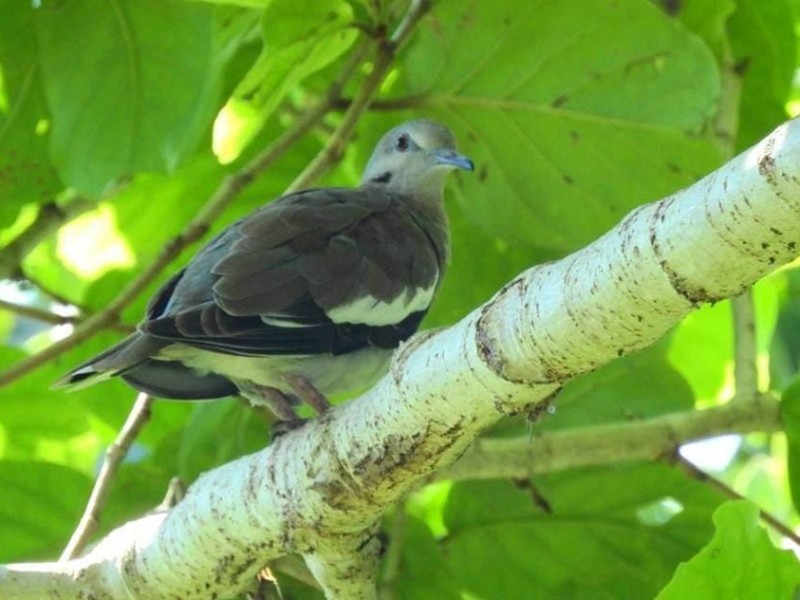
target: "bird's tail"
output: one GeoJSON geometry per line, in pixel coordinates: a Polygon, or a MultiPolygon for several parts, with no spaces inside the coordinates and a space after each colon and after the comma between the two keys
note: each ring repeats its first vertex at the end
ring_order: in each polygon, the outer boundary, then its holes
{"type": "Polygon", "coordinates": [[[143,363],[160,350],[166,344],[162,341],[140,333],[136,332],[100,354],[83,363],[71,371],[52,385],[51,389],[63,389],[70,391],[82,389],[121,374],[143,363]]]}

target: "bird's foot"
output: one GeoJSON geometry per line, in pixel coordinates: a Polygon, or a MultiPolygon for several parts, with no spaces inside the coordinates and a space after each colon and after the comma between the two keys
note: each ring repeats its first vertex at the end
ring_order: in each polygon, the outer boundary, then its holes
{"type": "Polygon", "coordinates": [[[297,403],[296,399],[273,387],[254,384],[250,384],[245,388],[240,389],[252,406],[266,406],[277,418],[281,422],[294,424],[290,428],[297,428],[304,422],[296,413],[294,407],[297,403]]]}
{"type": "Polygon", "coordinates": [[[270,435],[273,440],[286,434],[300,427],[305,424],[306,420],[298,417],[296,419],[291,421],[285,420],[277,420],[273,422],[270,428],[270,435]]]}
{"type": "Polygon", "coordinates": [[[313,386],[308,380],[301,376],[297,375],[293,375],[288,378],[288,382],[292,389],[300,400],[310,406],[319,414],[325,413],[331,406],[326,397],[313,386]]]}

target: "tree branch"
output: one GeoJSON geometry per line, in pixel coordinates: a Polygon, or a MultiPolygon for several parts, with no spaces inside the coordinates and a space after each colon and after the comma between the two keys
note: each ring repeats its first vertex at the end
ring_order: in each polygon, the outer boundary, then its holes
{"type": "Polygon", "coordinates": [[[99,526],[101,514],[107,500],[111,482],[130,447],[149,418],[153,399],[147,394],[139,393],[132,409],[125,423],[114,441],[107,449],[102,467],[96,480],[86,507],[77,527],[60,557],[60,561],[67,561],[80,554],[92,534],[99,526]]]}
{"type": "MultiPolygon", "coordinates": [[[[705,472],[683,456],[675,455],[674,462],[690,477],[694,479],[710,486],[730,499],[737,500],[746,499],[723,481],[705,472]]],[[[770,512],[760,508],[759,513],[760,517],[767,525],[771,527],[780,535],[791,541],[798,548],[800,548],[800,536],[770,512]]]]}
{"type": "MultiPolygon", "coordinates": [[[[77,324],[85,320],[86,317],[61,315],[53,312],[35,307],[18,304],[0,299],[0,310],[4,310],[19,316],[29,318],[53,325],[77,324]]],[[[131,333],[134,329],[134,327],[117,322],[110,325],[110,327],[123,333],[131,333]]]]}
{"type": "Polygon", "coordinates": [[[373,533],[383,512],[400,498],[463,455],[481,431],[501,418],[546,400],[565,381],[657,340],[685,315],[702,304],[737,295],[758,279],[797,256],[800,236],[800,121],[791,121],[760,143],[691,187],[661,201],[637,208],[609,233],[587,247],[559,261],[532,268],[504,287],[494,298],[449,329],[414,338],[395,354],[389,374],[364,396],[338,407],[277,439],[270,447],[206,473],[190,488],[184,500],[166,515],[151,515],[115,530],[86,557],[58,565],[13,565],[0,572],[0,590],[4,597],[77,597],[91,581],[95,595],[111,598],[201,598],[229,595],[244,587],[267,561],[289,554],[302,554],[330,598],[338,598],[342,576],[355,574],[355,597],[374,597],[374,589],[365,585],[367,568],[376,548],[373,533]],[[49,594],[58,579],[60,596],[49,594]]]}
{"type": "Polygon", "coordinates": [[[725,434],[757,431],[770,432],[781,429],[779,402],[771,396],[763,396],[748,400],[734,401],[718,407],[674,413],[639,421],[612,423],[535,434],[534,438],[526,437],[499,439],[485,438],[476,440],[462,458],[449,467],[436,473],[434,479],[522,479],[536,475],[567,469],[608,464],[626,460],[656,460],[672,455],[679,446],[686,443],[725,434]]]}
{"type": "MultiPolygon", "coordinates": [[[[342,153],[361,115],[370,104],[394,59],[395,54],[400,45],[406,41],[414,26],[430,6],[429,0],[412,0],[407,12],[394,32],[389,39],[378,38],[376,55],[369,75],[363,83],[354,99],[349,103],[344,117],[324,148],[287,189],[287,194],[307,187],[340,159],[342,153]]],[[[331,98],[331,108],[338,99],[339,98],[331,98]]]]}
{"type": "Polygon", "coordinates": [[[24,259],[41,241],[49,236],[61,226],[81,213],[93,208],[96,203],[83,197],[76,197],[60,205],[53,201],[41,204],[37,215],[33,222],[13,240],[3,247],[0,253],[0,280],[13,278],[17,276],[20,270],[20,264],[24,259]]]}

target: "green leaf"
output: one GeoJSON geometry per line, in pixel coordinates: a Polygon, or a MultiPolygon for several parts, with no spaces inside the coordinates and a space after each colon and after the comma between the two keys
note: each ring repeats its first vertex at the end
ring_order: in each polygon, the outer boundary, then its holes
{"type": "Polygon", "coordinates": [[[304,79],[329,65],[349,49],[357,37],[357,31],[353,26],[353,12],[350,4],[343,0],[330,0],[322,7],[314,0],[275,0],[268,5],[262,19],[264,45],[260,56],[237,87],[221,114],[226,131],[223,139],[215,144],[217,154],[224,163],[234,160],[259,131],[265,122],[290,91],[304,79]]]}
{"type": "Polygon", "coordinates": [[[732,0],[693,0],[686,2],[675,3],[668,0],[658,0],[654,3],[662,5],[667,14],[673,14],[678,17],[685,26],[702,38],[715,55],[719,64],[728,66],[730,52],[730,43],[727,28],[728,20],[736,8],[736,3],[732,0]]]}
{"type": "Polygon", "coordinates": [[[787,441],[787,462],[789,486],[795,509],[800,510],[800,377],[783,392],[780,406],[781,410],[781,418],[787,441]]]}
{"type": "Polygon", "coordinates": [[[537,424],[536,429],[547,429],[589,426],[607,422],[635,420],[693,408],[694,395],[685,378],[666,359],[665,352],[668,342],[663,341],[647,349],[616,360],[567,384],[555,400],[556,414],[537,424]]]}
{"type": "Polygon", "coordinates": [[[728,24],[732,48],[739,72],[743,73],[740,112],[739,132],[736,147],[742,149],[751,146],[778,125],[787,119],[785,105],[789,98],[796,65],[797,46],[792,8],[787,0],[737,0],[737,9],[731,17],[728,24]]]}
{"type": "Polygon", "coordinates": [[[716,533],[708,544],[693,558],[678,568],[673,578],[657,597],[661,600],[696,598],[787,599],[795,596],[800,585],[800,566],[793,553],[775,548],[759,522],[759,508],[748,501],[731,501],[719,507],[713,517],[716,533]]]}
{"type": "Polygon", "coordinates": [[[477,177],[465,177],[456,197],[474,223],[511,244],[531,244],[562,252],[588,242],[608,228],[634,206],[657,198],[687,185],[720,163],[721,149],[708,133],[720,91],[719,72],[713,55],[701,40],[651,5],[640,1],[518,2],[511,0],[470,4],[452,0],[438,3],[404,59],[405,92],[423,97],[417,103],[429,113],[455,127],[463,150],[476,161],[477,177]]]}
{"type": "Polygon", "coordinates": [[[733,360],[732,315],[729,300],[711,306],[707,305],[690,314],[677,326],[672,335],[669,353],[669,359],[675,367],[687,380],[692,387],[697,398],[706,404],[716,404],[725,383],[727,371],[733,360]]]}
{"type": "Polygon", "coordinates": [[[55,558],[68,539],[81,514],[91,482],[86,476],[67,468],[56,465],[32,461],[1,461],[0,466],[0,487],[3,491],[3,501],[0,505],[0,528],[3,532],[3,543],[0,547],[0,559],[4,562],[36,559],[55,558]]]}
{"type": "Polygon", "coordinates": [[[443,541],[443,551],[450,569],[461,585],[463,593],[486,600],[535,597],[540,600],[615,598],[650,600],[669,579],[676,565],[696,552],[710,535],[710,515],[720,499],[702,484],[688,480],[677,470],[661,464],[627,464],[607,468],[585,469],[550,474],[516,486],[504,481],[457,483],[451,491],[446,514],[448,534],[443,541]]]}
{"type": "Polygon", "coordinates": [[[457,600],[461,597],[456,581],[438,547],[437,542],[426,525],[421,521],[409,515],[404,515],[402,532],[398,532],[399,538],[389,537],[390,546],[387,555],[400,554],[396,573],[390,583],[393,597],[409,600],[457,600]]]}
{"type": "Polygon", "coordinates": [[[163,170],[175,168],[206,134],[217,107],[221,65],[215,54],[213,8],[207,5],[166,0],[115,0],[109,4],[74,2],[49,3],[37,11],[36,25],[44,77],[43,84],[52,116],[51,154],[65,181],[89,196],[98,196],[111,185],[138,170],[163,170]],[[170,84],[178,76],[181,85],[170,84]]]}
{"type": "Polygon", "coordinates": [[[3,17],[0,21],[0,229],[9,225],[14,221],[21,206],[29,201],[49,199],[60,189],[61,185],[47,154],[49,117],[41,87],[42,83],[36,43],[31,21],[32,13],[28,3],[11,0],[0,0],[0,13],[3,17]]]}
{"type": "Polygon", "coordinates": [[[780,278],[775,278],[783,283],[779,293],[780,299],[780,309],[774,335],[769,348],[770,360],[770,382],[772,389],[780,390],[790,384],[796,379],[800,366],[800,338],[795,334],[800,328],[800,269],[795,268],[780,271],[780,278]]]}
{"type": "MultiPolygon", "coordinates": [[[[47,386],[56,380],[60,373],[57,366],[50,364],[38,368],[37,378],[22,378],[3,388],[0,403],[0,456],[7,459],[19,459],[46,458],[55,461],[55,455],[46,456],[48,450],[55,453],[55,446],[61,447],[65,453],[71,439],[86,432],[88,425],[88,410],[75,398],[55,402],[55,395],[47,390],[47,386]]],[[[12,365],[26,355],[15,349],[0,347],[0,365],[12,365]]],[[[64,460],[69,463],[70,457],[65,455],[64,460]]],[[[74,457],[79,460],[86,457],[74,457]]]]}
{"type": "Polygon", "coordinates": [[[229,5],[247,8],[262,9],[269,5],[274,0],[191,0],[198,2],[204,2],[212,4],[229,5]]]}
{"type": "Polygon", "coordinates": [[[269,441],[269,428],[267,422],[259,412],[243,405],[234,399],[200,404],[195,407],[190,420],[183,433],[178,453],[178,474],[186,480],[192,480],[204,471],[243,455],[262,449],[269,441]]]}

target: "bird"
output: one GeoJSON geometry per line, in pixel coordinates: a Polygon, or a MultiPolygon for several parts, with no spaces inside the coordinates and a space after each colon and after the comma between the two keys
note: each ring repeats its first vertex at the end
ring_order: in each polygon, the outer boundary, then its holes
{"type": "Polygon", "coordinates": [[[228,226],[207,243],[183,269],[173,275],[152,295],[144,318],[130,336],[69,372],[53,386],[73,391],[118,376],[135,389],[160,399],[205,400],[241,395],[253,406],[266,406],[289,430],[303,423],[294,409],[303,402],[320,414],[329,409],[329,396],[363,388],[384,374],[393,350],[415,333],[440,287],[450,256],[449,226],[442,197],[447,174],[456,169],[474,171],[474,162],[457,151],[454,136],[445,125],[426,119],[416,119],[392,128],[379,141],[365,167],[358,187],[312,188],[282,196],[228,226]]]}

